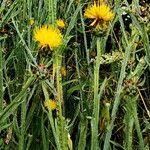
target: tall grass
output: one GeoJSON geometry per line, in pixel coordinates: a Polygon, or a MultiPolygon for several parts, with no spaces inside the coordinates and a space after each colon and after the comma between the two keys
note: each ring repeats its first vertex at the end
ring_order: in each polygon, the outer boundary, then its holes
{"type": "Polygon", "coordinates": [[[53,0],[1,0],[0,3],[0,149],[39,150],[55,149],[60,150],[85,150],[98,150],[100,149],[105,150],[118,149],[131,150],[133,149],[148,150],[150,146],[150,101],[149,75],[150,59],[150,44],[149,40],[150,34],[150,27],[149,23],[150,19],[150,5],[148,1],[141,1],[135,0],[131,1],[123,0],[108,1],[115,15],[114,19],[110,22],[107,29],[103,30],[98,30],[90,26],[90,19],[85,18],[84,11],[92,1],[72,0],[61,0],[57,1],[53,0]],[[49,51],[45,48],[40,48],[33,38],[34,29],[45,24],[50,25],[54,25],[59,18],[64,19],[66,26],[61,31],[63,37],[63,41],[62,45],[53,51],[49,51]],[[47,109],[44,105],[44,100],[54,99],[58,102],[56,110],[47,109]],[[39,68],[43,65],[45,67],[39,68]]]}

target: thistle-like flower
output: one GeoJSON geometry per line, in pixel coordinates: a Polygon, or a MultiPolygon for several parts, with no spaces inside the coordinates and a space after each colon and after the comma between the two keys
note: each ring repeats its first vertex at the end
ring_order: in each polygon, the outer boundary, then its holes
{"type": "Polygon", "coordinates": [[[57,21],[56,19],[56,23],[59,29],[60,27],[61,29],[65,28],[65,24],[64,20],[60,19],[58,19],[57,21]]]}
{"type": "Polygon", "coordinates": [[[88,18],[93,20],[93,22],[89,25],[92,26],[93,26],[97,28],[105,28],[103,29],[107,28],[108,22],[112,20],[114,18],[114,14],[111,10],[111,9],[108,5],[103,2],[100,5],[100,2],[93,2],[95,3],[89,6],[88,7],[85,11],[84,16],[88,18]]]}
{"type": "Polygon", "coordinates": [[[54,110],[57,108],[57,102],[54,100],[48,99],[50,100],[45,100],[44,105],[47,109],[54,110]]]}
{"type": "Polygon", "coordinates": [[[40,47],[42,47],[43,48],[48,46],[52,51],[54,47],[55,48],[56,48],[62,44],[62,36],[59,29],[55,27],[46,25],[44,25],[44,26],[36,28],[34,31],[34,37],[35,41],[39,42],[40,47]]]}

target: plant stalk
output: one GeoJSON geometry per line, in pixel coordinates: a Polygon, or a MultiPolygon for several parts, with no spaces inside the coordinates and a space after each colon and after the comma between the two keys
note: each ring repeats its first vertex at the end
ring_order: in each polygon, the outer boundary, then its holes
{"type": "Polygon", "coordinates": [[[100,60],[102,53],[102,38],[99,38],[98,36],[97,41],[97,52],[96,63],[94,69],[94,98],[93,113],[93,117],[91,123],[92,134],[91,143],[91,150],[95,150],[94,149],[96,150],[99,149],[98,142],[98,132],[99,116],[100,103],[99,94],[99,72],[100,64],[100,60]]]}
{"type": "Polygon", "coordinates": [[[2,60],[3,62],[2,57],[2,48],[0,44],[0,112],[3,108],[3,63],[2,60]]]}

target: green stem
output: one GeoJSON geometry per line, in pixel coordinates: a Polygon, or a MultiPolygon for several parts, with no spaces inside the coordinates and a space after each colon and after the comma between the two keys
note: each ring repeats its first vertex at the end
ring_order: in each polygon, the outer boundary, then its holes
{"type": "Polygon", "coordinates": [[[125,138],[125,146],[124,146],[126,150],[131,150],[133,149],[132,145],[133,135],[133,129],[135,121],[134,120],[133,114],[133,110],[135,106],[135,97],[131,96],[127,96],[126,99],[127,99],[125,107],[126,112],[125,115],[124,119],[125,125],[125,130],[124,128],[125,132],[124,130],[125,138]]]}
{"type": "MultiPolygon", "coordinates": [[[[78,55],[77,57],[78,48],[75,48],[75,57],[76,65],[76,69],[78,77],[80,87],[82,88],[82,84],[81,79],[79,66],[78,61],[78,55]]],[[[83,111],[83,93],[81,89],[80,91],[80,103],[81,111],[83,111]]]]}
{"type": "Polygon", "coordinates": [[[135,126],[137,133],[138,139],[139,137],[139,149],[141,149],[141,150],[145,149],[144,142],[141,129],[140,126],[140,125],[137,112],[137,103],[136,106],[135,105],[133,112],[134,110],[134,114],[135,126]]]}
{"type": "Polygon", "coordinates": [[[26,122],[26,110],[27,112],[26,105],[26,93],[24,97],[23,99],[24,99],[21,105],[21,125],[20,129],[21,129],[19,140],[19,148],[17,149],[21,150],[24,150],[25,146],[25,136],[26,122]]]}
{"type": "Polygon", "coordinates": [[[41,118],[41,131],[42,139],[43,149],[45,150],[49,149],[48,144],[48,142],[46,141],[48,141],[46,137],[45,129],[44,122],[45,124],[44,119],[44,113],[43,111],[41,118]]]}
{"type": "Polygon", "coordinates": [[[55,0],[48,0],[48,7],[49,11],[48,9],[49,13],[49,16],[48,23],[54,24],[56,19],[56,13],[57,1],[55,0]]]}
{"type": "Polygon", "coordinates": [[[96,63],[94,69],[94,99],[93,114],[93,118],[91,122],[92,133],[91,144],[91,150],[92,150],[96,149],[95,150],[99,149],[98,142],[98,130],[99,114],[100,103],[99,96],[99,76],[100,60],[102,52],[102,40],[101,38],[97,38],[97,54],[96,63]]]}
{"type": "Polygon", "coordinates": [[[33,140],[33,135],[28,134],[30,135],[28,135],[28,140],[26,148],[26,150],[29,150],[33,140]]]}
{"type": "Polygon", "coordinates": [[[86,143],[87,145],[86,140],[88,128],[88,121],[86,120],[81,120],[80,122],[79,129],[79,133],[80,131],[78,146],[78,150],[84,150],[86,147],[86,143]]]}
{"type": "Polygon", "coordinates": [[[55,59],[56,67],[55,65],[56,73],[56,79],[57,93],[57,99],[59,108],[59,112],[62,117],[62,107],[61,106],[63,101],[63,97],[62,84],[62,79],[60,71],[61,67],[61,56],[58,55],[60,54],[56,52],[55,55],[55,59]]]}
{"type": "Polygon", "coordinates": [[[122,63],[122,66],[119,79],[117,87],[117,91],[115,97],[114,103],[111,116],[112,119],[110,124],[108,126],[108,130],[106,134],[104,145],[104,150],[108,150],[109,149],[109,145],[112,132],[114,124],[115,118],[116,118],[116,114],[118,109],[118,107],[120,103],[120,95],[122,91],[122,86],[123,80],[125,77],[125,71],[127,64],[127,62],[129,58],[131,52],[132,44],[134,43],[130,43],[126,49],[124,59],[122,63]]]}
{"type": "Polygon", "coordinates": [[[88,70],[90,75],[92,74],[90,67],[90,61],[89,50],[87,44],[87,38],[85,30],[85,26],[82,12],[82,9],[80,9],[80,13],[82,26],[83,36],[84,41],[84,45],[86,53],[86,57],[88,66],[88,70]]]}
{"type": "Polygon", "coordinates": [[[62,56],[59,51],[60,50],[56,51],[55,55],[55,59],[56,67],[55,65],[56,69],[55,67],[56,71],[56,78],[57,94],[58,107],[59,113],[59,124],[58,122],[59,128],[59,140],[61,144],[61,148],[62,150],[66,150],[67,146],[66,145],[67,138],[65,128],[65,121],[63,115],[62,109],[63,99],[62,81],[61,73],[60,73],[62,58],[62,56]]]}
{"type": "Polygon", "coordinates": [[[3,62],[2,57],[2,47],[0,47],[0,112],[3,108],[3,63],[2,60],[3,62]]]}
{"type": "MultiPolygon", "coordinates": [[[[47,114],[48,115],[48,119],[49,119],[53,134],[53,136],[54,136],[57,149],[60,150],[60,145],[57,133],[56,133],[54,121],[52,114],[52,112],[50,109],[47,114]]],[[[42,87],[45,99],[46,100],[50,99],[49,98],[49,95],[45,85],[45,82],[42,82],[42,87]]]]}

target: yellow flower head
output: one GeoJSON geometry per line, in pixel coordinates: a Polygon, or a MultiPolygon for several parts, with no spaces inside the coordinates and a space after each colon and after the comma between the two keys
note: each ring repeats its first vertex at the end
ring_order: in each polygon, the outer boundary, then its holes
{"type": "Polygon", "coordinates": [[[92,21],[91,26],[97,26],[95,27],[103,26],[101,27],[106,26],[106,23],[110,21],[114,18],[114,14],[111,10],[109,6],[103,2],[100,5],[100,2],[94,2],[94,4],[90,5],[85,11],[84,16],[88,18],[93,19],[93,23],[92,21]]]}
{"type": "Polygon", "coordinates": [[[48,46],[48,47],[52,49],[55,48],[56,48],[62,44],[62,36],[59,29],[55,27],[46,25],[42,25],[44,26],[35,29],[34,33],[34,37],[35,41],[39,42],[40,47],[42,47],[43,48],[48,46]]]}
{"type": "Polygon", "coordinates": [[[31,26],[33,25],[35,21],[34,22],[34,18],[30,18],[29,23],[31,26]]]}
{"type": "Polygon", "coordinates": [[[64,78],[67,74],[67,69],[66,71],[65,67],[61,67],[61,70],[60,71],[63,77],[64,75],[64,78]]]}
{"type": "Polygon", "coordinates": [[[65,29],[65,23],[62,19],[58,19],[57,21],[56,19],[56,23],[58,27],[63,29],[64,27],[65,29]]]}
{"type": "Polygon", "coordinates": [[[48,99],[50,100],[45,100],[44,105],[47,109],[54,110],[57,108],[57,102],[54,100],[48,99]]]}

